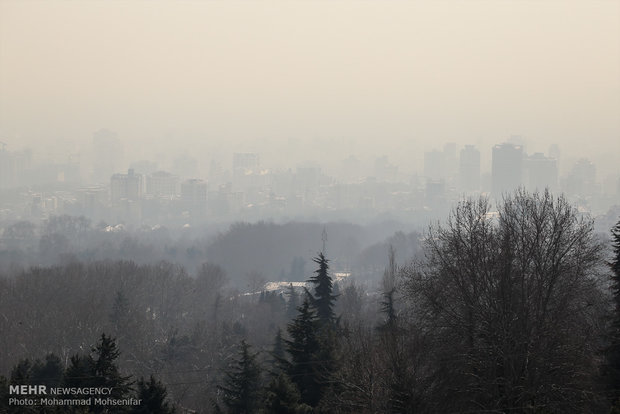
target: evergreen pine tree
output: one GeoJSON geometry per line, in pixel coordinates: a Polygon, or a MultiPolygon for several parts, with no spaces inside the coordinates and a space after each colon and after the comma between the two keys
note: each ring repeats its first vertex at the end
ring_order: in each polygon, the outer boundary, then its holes
{"type": "Polygon", "coordinates": [[[30,384],[31,380],[32,372],[32,364],[30,360],[26,358],[19,361],[17,365],[13,367],[11,371],[10,378],[10,383],[14,385],[26,385],[30,384]]]}
{"type": "MultiPolygon", "coordinates": [[[[11,370],[10,381],[10,385],[32,385],[32,371],[33,363],[28,359],[24,359],[19,361],[17,365],[11,370]]],[[[6,412],[11,414],[16,413],[22,414],[35,413],[38,411],[35,407],[21,406],[9,406],[6,412]]]]}
{"type": "Polygon", "coordinates": [[[32,368],[32,379],[31,383],[35,385],[45,385],[48,387],[58,387],[61,383],[64,371],[60,358],[53,353],[47,355],[44,362],[38,359],[35,362],[32,368]]]}
{"type": "Polygon", "coordinates": [[[8,395],[9,387],[9,381],[5,377],[0,375],[0,412],[4,413],[8,413],[10,408],[9,403],[9,393],[8,395]]]}
{"type": "Polygon", "coordinates": [[[64,386],[69,387],[93,387],[97,385],[96,378],[94,374],[94,361],[90,355],[83,356],[83,355],[76,354],[76,355],[71,356],[69,364],[64,373],[63,382],[64,386]]]}
{"type": "Polygon", "coordinates": [[[141,400],[141,404],[133,408],[132,413],[135,414],[174,414],[175,410],[170,405],[167,401],[167,391],[165,387],[161,382],[157,380],[151,375],[148,381],[142,378],[137,381],[137,399],[141,400]]]}
{"type": "Polygon", "coordinates": [[[116,362],[120,354],[114,338],[102,334],[98,344],[92,350],[96,357],[93,360],[93,368],[96,381],[98,387],[113,387],[112,398],[122,398],[126,396],[131,389],[130,376],[122,376],[119,371],[116,362]]]}
{"type": "MultiPolygon", "coordinates": [[[[122,376],[119,371],[116,362],[120,354],[114,338],[102,334],[96,346],[91,349],[91,354],[87,355],[73,355],[70,359],[70,363],[64,373],[63,382],[64,386],[69,387],[86,388],[84,387],[113,388],[109,398],[118,399],[126,398],[131,390],[130,376],[122,376]]],[[[91,410],[96,413],[106,412],[106,406],[92,405],[91,410]]],[[[117,412],[125,412],[126,410],[119,408],[117,412]]],[[[86,398],[89,396],[84,396],[79,398],[86,398]]]]}
{"type": "Polygon", "coordinates": [[[300,402],[301,395],[295,383],[293,383],[288,375],[284,373],[280,373],[271,380],[266,390],[265,401],[264,405],[265,413],[276,414],[303,414],[312,412],[312,408],[306,404],[300,402]]]}
{"type": "Polygon", "coordinates": [[[286,341],[287,350],[291,357],[291,364],[289,370],[289,375],[292,380],[297,386],[301,394],[301,401],[311,406],[316,406],[321,396],[321,384],[318,375],[318,362],[316,358],[316,354],[320,346],[318,338],[318,328],[314,313],[310,306],[308,297],[298,309],[299,313],[297,317],[288,325],[287,330],[291,339],[286,341]]]}
{"type": "Polygon", "coordinates": [[[271,375],[276,376],[283,372],[287,372],[290,367],[290,364],[286,357],[285,341],[282,335],[282,330],[278,328],[271,353],[271,375]]]}
{"type": "MultiPolygon", "coordinates": [[[[10,381],[3,377],[0,377],[0,413],[17,414],[37,413],[41,414],[61,412],[54,407],[25,406],[21,405],[9,404],[9,397],[15,397],[15,395],[9,395],[9,385],[29,385],[38,386],[45,385],[49,387],[59,386],[63,371],[59,358],[53,354],[49,354],[46,358],[45,364],[39,358],[33,362],[29,359],[20,360],[11,370],[10,381]]],[[[29,394],[29,398],[36,401],[35,394],[29,394]]],[[[45,394],[39,394],[38,397],[45,397],[45,394]]]]}
{"type": "Polygon", "coordinates": [[[314,294],[309,294],[313,306],[316,311],[317,319],[322,326],[334,325],[335,317],[333,309],[336,297],[333,293],[333,284],[331,276],[329,274],[329,268],[328,261],[321,252],[318,257],[312,259],[320,267],[315,271],[316,275],[307,280],[314,284],[314,294]]]}
{"type": "Polygon", "coordinates": [[[396,277],[397,268],[395,258],[395,252],[393,246],[390,246],[389,251],[389,259],[387,268],[385,269],[382,282],[383,286],[383,291],[382,293],[383,299],[380,303],[381,307],[381,311],[385,316],[385,320],[383,324],[379,326],[379,329],[385,331],[391,331],[395,329],[397,324],[397,317],[395,307],[396,277]]]}
{"type": "Polygon", "coordinates": [[[260,384],[261,382],[261,370],[256,360],[257,354],[250,353],[250,346],[242,339],[239,357],[225,374],[224,386],[217,386],[223,393],[223,401],[229,412],[236,414],[246,414],[255,413],[259,411],[261,400],[260,384]]]}

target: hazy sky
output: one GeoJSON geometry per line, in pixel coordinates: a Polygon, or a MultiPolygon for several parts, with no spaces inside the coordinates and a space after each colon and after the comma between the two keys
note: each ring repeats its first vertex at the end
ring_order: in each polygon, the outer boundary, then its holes
{"type": "Polygon", "coordinates": [[[483,151],[517,133],[528,140],[528,151],[548,149],[550,142],[558,142],[565,153],[575,152],[578,144],[587,144],[578,153],[594,157],[600,146],[607,157],[620,156],[620,1],[246,1],[0,1],[0,139],[16,149],[24,143],[49,148],[56,139],[77,147],[92,140],[92,132],[104,127],[117,131],[135,157],[194,151],[259,150],[259,143],[268,142],[263,159],[271,160],[289,150],[307,149],[293,156],[303,160],[329,152],[332,156],[385,154],[398,163],[421,158],[417,154],[450,141],[478,144],[483,151]],[[308,149],[317,142],[315,153],[308,149]]]}

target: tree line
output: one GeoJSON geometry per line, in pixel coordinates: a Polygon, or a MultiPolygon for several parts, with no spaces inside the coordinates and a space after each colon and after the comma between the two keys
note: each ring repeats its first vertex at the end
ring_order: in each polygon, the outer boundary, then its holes
{"type": "Polygon", "coordinates": [[[68,366],[64,367],[59,357],[52,353],[47,355],[44,361],[37,359],[33,361],[28,358],[21,360],[11,371],[8,381],[0,376],[1,409],[7,413],[91,413],[102,413],[111,412],[107,404],[99,404],[93,400],[92,395],[78,394],[49,395],[45,392],[36,394],[29,394],[29,398],[38,397],[33,405],[10,404],[8,399],[14,396],[8,390],[8,385],[29,385],[37,387],[46,386],[45,390],[59,387],[68,388],[90,388],[107,389],[111,391],[105,394],[105,399],[123,400],[133,396],[134,404],[123,406],[114,406],[113,412],[133,414],[175,414],[175,407],[168,401],[166,387],[151,375],[148,379],[141,377],[135,382],[131,376],[123,376],[120,372],[116,361],[120,353],[114,338],[102,334],[96,345],[87,354],[76,354],[71,357],[68,366]],[[90,400],[86,406],[75,403],[65,405],[61,402],[41,403],[43,397],[52,397],[61,401],[74,400],[90,400]]]}
{"type": "Polygon", "coordinates": [[[384,274],[380,310],[384,319],[373,326],[364,321],[353,324],[339,322],[331,312],[336,299],[330,284],[319,281],[326,268],[326,261],[320,254],[313,295],[308,291],[296,317],[287,325],[288,338],[281,345],[278,333],[272,352],[273,358],[261,369],[245,340],[223,386],[223,402],[229,413],[372,412],[398,413],[439,412],[555,413],[616,412],[620,409],[620,221],[612,231],[614,257],[606,264],[603,245],[595,238],[591,220],[578,214],[565,200],[548,194],[518,192],[505,198],[495,213],[486,199],[462,201],[444,224],[432,227],[425,238],[425,257],[398,269],[392,251],[384,274]],[[609,287],[615,306],[610,308],[609,287]]]}
{"type": "MultiPolygon", "coordinates": [[[[546,193],[519,192],[506,196],[495,210],[485,198],[459,202],[445,222],[432,226],[423,238],[423,255],[401,266],[391,248],[377,293],[355,284],[336,285],[331,277],[328,258],[321,252],[312,260],[316,269],[306,290],[246,295],[225,288],[223,269],[205,263],[198,278],[187,275],[182,268],[167,264],[139,265],[128,262],[105,262],[30,269],[14,277],[1,279],[0,326],[10,337],[3,339],[3,359],[12,363],[8,382],[16,382],[17,367],[29,364],[33,379],[45,362],[23,362],[23,355],[56,355],[52,358],[66,373],[55,377],[64,382],[77,350],[88,349],[89,341],[111,339],[102,332],[114,335],[119,378],[141,378],[142,384],[159,384],[159,400],[182,412],[267,413],[433,413],[441,412],[484,413],[602,413],[620,409],[620,222],[612,229],[611,256],[593,232],[593,221],[577,212],[565,199],[546,193]],[[63,317],[66,328],[45,332],[46,324],[63,317]],[[80,300],[68,292],[91,293],[80,300]]],[[[97,361],[97,344],[88,359],[97,361]]]]}
{"type": "Polygon", "coordinates": [[[65,265],[73,262],[90,263],[107,260],[120,261],[131,261],[140,265],[163,261],[182,266],[190,273],[204,262],[218,265],[227,272],[229,284],[242,288],[252,278],[289,281],[305,281],[307,260],[316,250],[316,243],[325,227],[329,230],[330,254],[335,257],[338,268],[345,263],[360,277],[372,274],[383,267],[386,244],[392,244],[404,259],[414,253],[418,246],[418,234],[397,231],[399,223],[389,222],[383,226],[371,225],[362,226],[348,223],[315,223],[293,222],[281,224],[261,221],[256,223],[233,223],[223,232],[214,225],[202,227],[167,228],[159,225],[130,228],[123,225],[109,225],[102,222],[95,224],[85,217],[61,215],[49,217],[37,224],[27,221],[0,221],[0,272],[11,272],[18,268],[26,269],[31,266],[44,266],[65,265]]]}

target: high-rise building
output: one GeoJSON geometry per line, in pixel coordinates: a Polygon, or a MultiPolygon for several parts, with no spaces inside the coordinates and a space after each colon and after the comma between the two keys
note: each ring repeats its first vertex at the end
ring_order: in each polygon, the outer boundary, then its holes
{"type": "Polygon", "coordinates": [[[104,186],[94,186],[92,187],[84,187],[77,190],[78,212],[92,219],[103,219],[106,212],[109,210],[108,205],[108,189],[104,186]]]}
{"type": "Polygon", "coordinates": [[[553,143],[555,144],[551,144],[548,151],[550,159],[551,158],[553,158],[557,160],[555,161],[559,160],[561,153],[560,147],[557,144],[553,143]]]}
{"type": "Polygon", "coordinates": [[[138,174],[135,174],[133,169],[129,169],[127,174],[113,174],[110,180],[110,195],[112,203],[122,200],[127,200],[136,201],[140,199],[142,195],[142,176],[138,174]]]}
{"type": "Polygon", "coordinates": [[[233,153],[233,174],[239,174],[258,173],[260,165],[259,159],[259,155],[255,153],[233,153]]]}
{"type": "Polygon", "coordinates": [[[424,157],[424,175],[427,180],[440,180],[446,178],[445,159],[445,152],[434,150],[429,152],[425,152],[424,157]]]}
{"type": "Polygon", "coordinates": [[[460,151],[459,170],[459,176],[460,190],[468,192],[479,191],[480,189],[480,151],[472,145],[467,145],[460,151]]]}
{"type": "Polygon", "coordinates": [[[578,195],[582,196],[591,195],[596,192],[596,168],[594,164],[586,158],[581,158],[573,166],[567,178],[564,190],[571,195],[578,195]]]}
{"type": "Polygon", "coordinates": [[[165,171],[157,171],[148,175],[146,179],[146,193],[156,197],[166,197],[170,198],[178,195],[179,178],[177,176],[165,171]]]}
{"type": "Polygon", "coordinates": [[[28,150],[16,152],[11,152],[5,149],[6,144],[0,143],[1,147],[0,148],[0,189],[11,188],[26,184],[28,181],[27,177],[32,169],[32,151],[28,150]]]}
{"type": "Polygon", "coordinates": [[[459,166],[457,158],[457,144],[453,142],[449,142],[444,145],[443,151],[444,155],[444,175],[447,179],[451,181],[455,179],[458,173],[458,168],[459,166]]]}
{"type": "Polygon", "coordinates": [[[492,155],[492,195],[499,198],[504,193],[513,191],[522,184],[523,172],[523,146],[505,143],[493,146],[492,155]]]}
{"type": "Polygon", "coordinates": [[[398,176],[398,167],[390,163],[387,156],[382,156],[375,159],[375,174],[376,178],[382,181],[395,181],[398,176]]]}
{"type": "Polygon", "coordinates": [[[117,171],[122,162],[123,156],[123,151],[121,143],[116,133],[103,128],[93,134],[93,179],[98,182],[103,182],[110,177],[110,175],[117,171]]]}
{"type": "Polygon", "coordinates": [[[554,192],[557,188],[558,180],[558,170],[556,158],[545,157],[543,153],[535,153],[528,157],[526,162],[528,179],[528,189],[532,191],[536,190],[541,191],[548,189],[554,192]]]}
{"type": "Polygon", "coordinates": [[[203,218],[207,211],[207,197],[208,187],[206,181],[199,179],[190,179],[185,181],[181,185],[181,202],[184,209],[189,212],[190,216],[194,218],[203,218]]]}
{"type": "Polygon", "coordinates": [[[265,171],[261,171],[260,166],[259,158],[258,154],[252,153],[235,153],[233,156],[233,192],[242,192],[247,201],[251,203],[258,201],[258,194],[265,183],[267,176],[265,171]]]}
{"type": "Polygon", "coordinates": [[[12,154],[4,149],[0,149],[0,189],[10,188],[14,186],[16,179],[14,160],[12,154]]]}

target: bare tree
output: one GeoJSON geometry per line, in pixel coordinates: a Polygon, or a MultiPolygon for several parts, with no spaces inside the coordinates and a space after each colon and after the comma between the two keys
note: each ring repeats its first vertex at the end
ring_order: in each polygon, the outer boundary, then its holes
{"type": "Polygon", "coordinates": [[[594,378],[597,371],[597,353],[600,330],[599,321],[605,305],[604,296],[599,286],[600,246],[594,239],[592,221],[579,215],[562,197],[554,198],[549,192],[530,194],[520,191],[504,198],[495,214],[486,199],[463,201],[455,208],[445,224],[432,227],[426,239],[426,258],[404,270],[407,295],[414,307],[419,329],[432,338],[434,345],[429,359],[435,384],[431,399],[436,410],[498,410],[561,412],[584,412],[591,407],[595,394],[594,378]]]}

